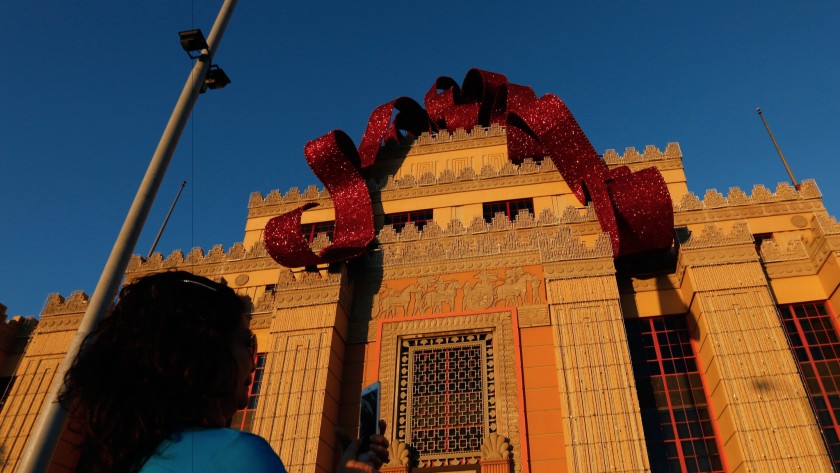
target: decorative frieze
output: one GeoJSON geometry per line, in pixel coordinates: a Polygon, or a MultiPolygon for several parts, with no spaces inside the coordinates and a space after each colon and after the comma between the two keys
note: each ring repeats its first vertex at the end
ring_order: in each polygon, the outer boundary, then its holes
{"type": "MultiPolygon", "coordinates": [[[[381,201],[408,199],[429,196],[534,184],[563,181],[552,161],[546,158],[537,164],[530,159],[518,165],[506,160],[500,166],[484,165],[477,174],[471,166],[464,167],[457,176],[450,169],[443,169],[436,177],[426,171],[420,176],[404,174],[398,180],[392,174],[381,179],[372,179],[367,183],[370,189],[378,192],[381,201]]],[[[319,191],[311,187],[302,195],[298,188],[293,187],[284,196],[274,189],[263,198],[260,193],[252,193],[249,202],[249,218],[280,215],[308,202],[318,203],[320,208],[333,208],[327,191],[319,191]]],[[[681,152],[677,143],[670,143],[664,153],[653,146],[648,146],[643,155],[629,147],[621,157],[613,150],[606,150],[604,160],[608,166],[627,166],[634,170],[654,166],[662,170],[681,168],[681,152]]],[[[487,145],[505,144],[504,127],[499,127],[501,135],[494,139],[499,143],[487,141],[487,145]]],[[[417,145],[410,147],[409,155],[440,151],[416,151],[417,145]]],[[[442,130],[438,135],[445,134],[446,139],[453,136],[442,130]]],[[[423,142],[426,135],[422,135],[415,143],[423,142]]],[[[469,139],[473,134],[464,134],[465,139],[469,139]]],[[[469,147],[474,147],[475,143],[469,143],[469,147]]],[[[406,156],[403,149],[401,157],[406,156]]]]}
{"type": "MultiPolygon", "coordinates": [[[[422,276],[406,281],[383,281],[381,287],[375,296],[373,306],[370,312],[372,319],[385,318],[408,317],[433,314],[483,310],[496,306],[509,307],[526,307],[541,304],[544,297],[541,292],[542,278],[539,274],[515,266],[492,270],[483,270],[477,273],[422,276]]],[[[539,315],[534,314],[535,323],[539,320],[539,315]]]]}

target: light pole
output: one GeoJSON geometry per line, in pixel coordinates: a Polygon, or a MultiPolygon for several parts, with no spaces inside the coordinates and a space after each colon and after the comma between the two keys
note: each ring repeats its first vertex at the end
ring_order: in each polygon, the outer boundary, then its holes
{"type": "MultiPolygon", "coordinates": [[[[17,473],[43,473],[48,467],[67,418],[67,413],[58,402],[58,394],[64,390],[64,376],[78,353],[86,337],[97,323],[106,316],[124,276],[127,266],[172,156],[198,96],[205,87],[205,81],[213,59],[238,0],[225,0],[214,23],[205,48],[201,51],[177,102],[126,217],[80,325],[56,374],[21,458],[17,473]]],[[[206,85],[214,88],[215,83],[206,85]]]]}

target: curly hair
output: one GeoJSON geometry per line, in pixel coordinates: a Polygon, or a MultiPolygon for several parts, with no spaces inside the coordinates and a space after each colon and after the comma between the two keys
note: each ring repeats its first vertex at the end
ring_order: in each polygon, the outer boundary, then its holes
{"type": "Polygon", "coordinates": [[[186,272],[178,271],[146,276],[123,288],[112,312],[88,335],[78,356],[65,377],[65,389],[59,398],[62,405],[71,412],[71,429],[81,432],[83,439],[77,471],[110,472],[137,472],[162,441],[190,428],[218,426],[219,403],[234,396],[237,365],[232,352],[232,338],[248,312],[248,304],[225,285],[186,272]]]}

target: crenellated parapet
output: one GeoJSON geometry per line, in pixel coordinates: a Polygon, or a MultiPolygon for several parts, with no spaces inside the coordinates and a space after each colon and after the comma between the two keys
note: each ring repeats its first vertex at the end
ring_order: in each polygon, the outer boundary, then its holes
{"type": "Polygon", "coordinates": [[[726,196],[714,189],[708,190],[702,201],[694,194],[688,193],[678,202],[674,202],[675,226],[695,225],[710,222],[741,220],[747,220],[752,218],[796,214],[792,216],[792,224],[799,229],[807,225],[806,216],[825,212],[819,189],[813,180],[802,181],[799,190],[786,183],[780,183],[774,193],[762,185],[755,185],[750,196],[737,187],[733,187],[726,196]]]}
{"type": "Polygon", "coordinates": [[[44,317],[78,313],[83,313],[87,308],[89,300],[89,296],[82,291],[73,291],[69,297],[65,299],[61,294],[55,293],[49,295],[48,300],[41,315],[44,317]]]}
{"type": "Polygon", "coordinates": [[[581,209],[569,205],[559,216],[550,209],[544,209],[537,218],[526,211],[521,211],[512,222],[501,214],[497,214],[489,224],[480,217],[476,217],[466,225],[463,221],[456,219],[450,220],[445,229],[440,227],[436,222],[429,222],[422,231],[417,229],[411,221],[398,233],[389,225],[385,225],[378,234],[377,239],[380,243],[389,243],[419,240],[431,240],[440,238],[517,230],[540,227],[552,227],[579,224],[591,224],[585,233],[594,233],[598,231],[597,220],[593,207],[590,205],[581,209]]]}
{"type": "MultiPolygon", "coordinates": [[[[504,160],[500,165],[485,164],[477,171],[471,166],[464,166],[457,172],[445,167],[436,175],[427,171],[418,176],[410,173],[402,173],[399,178],[392,174],[380,178],[372,177],[367,182],[374,201],[385,201],[482,190],[489,191],[498,188],[563,181],[552,160],[546,159],[539,162],[528,159],[519,164],[504,160]]],[[[326,189],[319,190],[316,186],[309,186],[303,193],[296,187],[291,188],[285,195],[274,189],[265,196],[258,192],[252,193],[249,202],[249,218],[278,215],[307,203],[317,203],[320,208],[332,208],[332,202],[326,189]]],[[[611,149],[604,154],[604,161],[611,166],[627,165],[634,170],[654,166],[661,170],[681,167],[681,152],[677,143],[669,143],[664,152],[653,146],[647,146],[643,154],[629,147],[622,156],[611,149]]]]}
{"type": "Polygon", "coordinates": [[[614,149],[609,149],[604,152],[603,157],[605,163],[609,166],[616,166],[638,164],[651,164],[654,162],[672,159],[681,160],[683,156],[680,147],[678,143],[673,142],[667,144],[664,151],[652,145],[647,145],[641,154],[633,147],[627,147],[623,155],[619,155],[614,149]]]}
{"type": "Polygon", "coordinates": [[[802,238],[796,238],[787,242],[784,247],[772,239],[768,239],[761,242],[760,249],[760,254],[763,262],[768,263],[789,262],[808,259],[809,255],[802,238]]]}
{"type": "Polygon", "coordinates": [[[745,221],[734,224],[730,232],[727,232],[718,225],[711,223],[705,225],[699,233],[695,232],[686,242],[681,245],[681,249],[686,250],[701,249],[728,246],[746,244],[752,244],[754,240],[745,221]]]}
{"type": "Polygon", "coordinates": [[[221,245],[216,245],[206,254],[198,247],[192,249],[186,257],[181,249],[174,250],[168,257],[164,258],[161,253],[153,253],[148,259],[138,255],[133,255],[128,265],[127,274],[148,273],[179,269],[185,269],[207,277],[218,273],[219,268],[252,263],[267,260],[271,261],[262,241],[258,241],[247,250],[242,243],[237,241],[226,253],[221,245]]]}
{"type": "MultiPolygon", "coordinates": [[[[488,164],[483,166],[478,173],[471,167],[465,167],[456,174],[451,169],[445,169],[436,176],[428,172],[420,176],[405,173],[398,179],[391,175],[380,178],[372,178],[368,180],[368,186],[374,193],[382,192],[381,200],[403,198],[402,194],[409,193],[416,196],[456,192],[476,189],[486,187],[499,187],[517,185],[509,178],[520,178],[524,183],[554,182],[561,179],[551,159],[537,163],[527,158],[523,163],[517,165],[507,161],[498,168],[488,164]],[[498,178],[506,178],[501,182],[498,178]]],[[[273,190],[264,197],[258,192],[252,193],[249,202],[249,217],[256,217],[270,215],[308,203],[317,203],[321,206],[332,207],[332,202],[326,189],[320,190],[314,186],[309,186],[303,194],[294,186],[284,195],[277,190],[273,190]]]]}
{"type": "Polygon", "coordinates": [[[470,130],[459,128],[453,131],[443,129],[433,133],[424,132],[417,138],[408,138],[398,145],[390,141],[384,148],[383,157],[387,159],[391,156],[409,156],[447,151],[469,147],[480,146],[484,144],[506,144],[506,127],[495,122],[488,127],[477,125],[470,130]],[[481,140],[485,143],[475,143],[481,140]]]}
{"type": "Polygon", "coordinates": [[[83,316],[88,306],[89,300],[89,296],[82,291],[73,291],[69,297],[65,299],[61,294],[50,294],[47,302],[41,315],[41,319],[34,334],[57,332],[76,332],[83,316]]]}
{"type": "Polygon", "coordinates": [[[738,187],[731,187],[726,197],[715,189],[707,190],[702,202],[694,193],[685,194],[680,202],[674,202],[674,211],[679,212],[716,209],[728,207],[749,206],[749,205],[817,199],[822,196],[814,180],[804,180],[798,190],[786,183],[779,183],[774,193],[761,184],[755,185],[752,190],[752,194],[748,196],[738,187]]]}

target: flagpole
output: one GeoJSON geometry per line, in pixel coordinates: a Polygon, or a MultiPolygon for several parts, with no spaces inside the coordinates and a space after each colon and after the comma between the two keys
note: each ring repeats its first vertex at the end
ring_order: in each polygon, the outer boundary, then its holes
{"type": "Polygon", "coordinates": [[[774,146],[777,151],[788,174],[795,189],[799,190],[799,185],[794,176],[782,151],[768,125],[762,113],[761,109],[757,106],[756,110],[762,121],[772,141],[774,146]]]}
{"type": "Polygon", "coordinates": [[[69,347],[65,357],[56,373],[38,418],[27,443],[17,470],[18,473],[44,473],[48,468],[68,415],[58,402],[58,397],[64,388],[64,377],[79,351],[86,337],[97,323],[105,317],[116,295],[144,224],[178,142],[200,92],[206,76],[238,0],[225,0],[219,12],[207,41],[208,48],[202,51],[187,80],[164,131],[114,245],[78,330],[69,347]]]}

